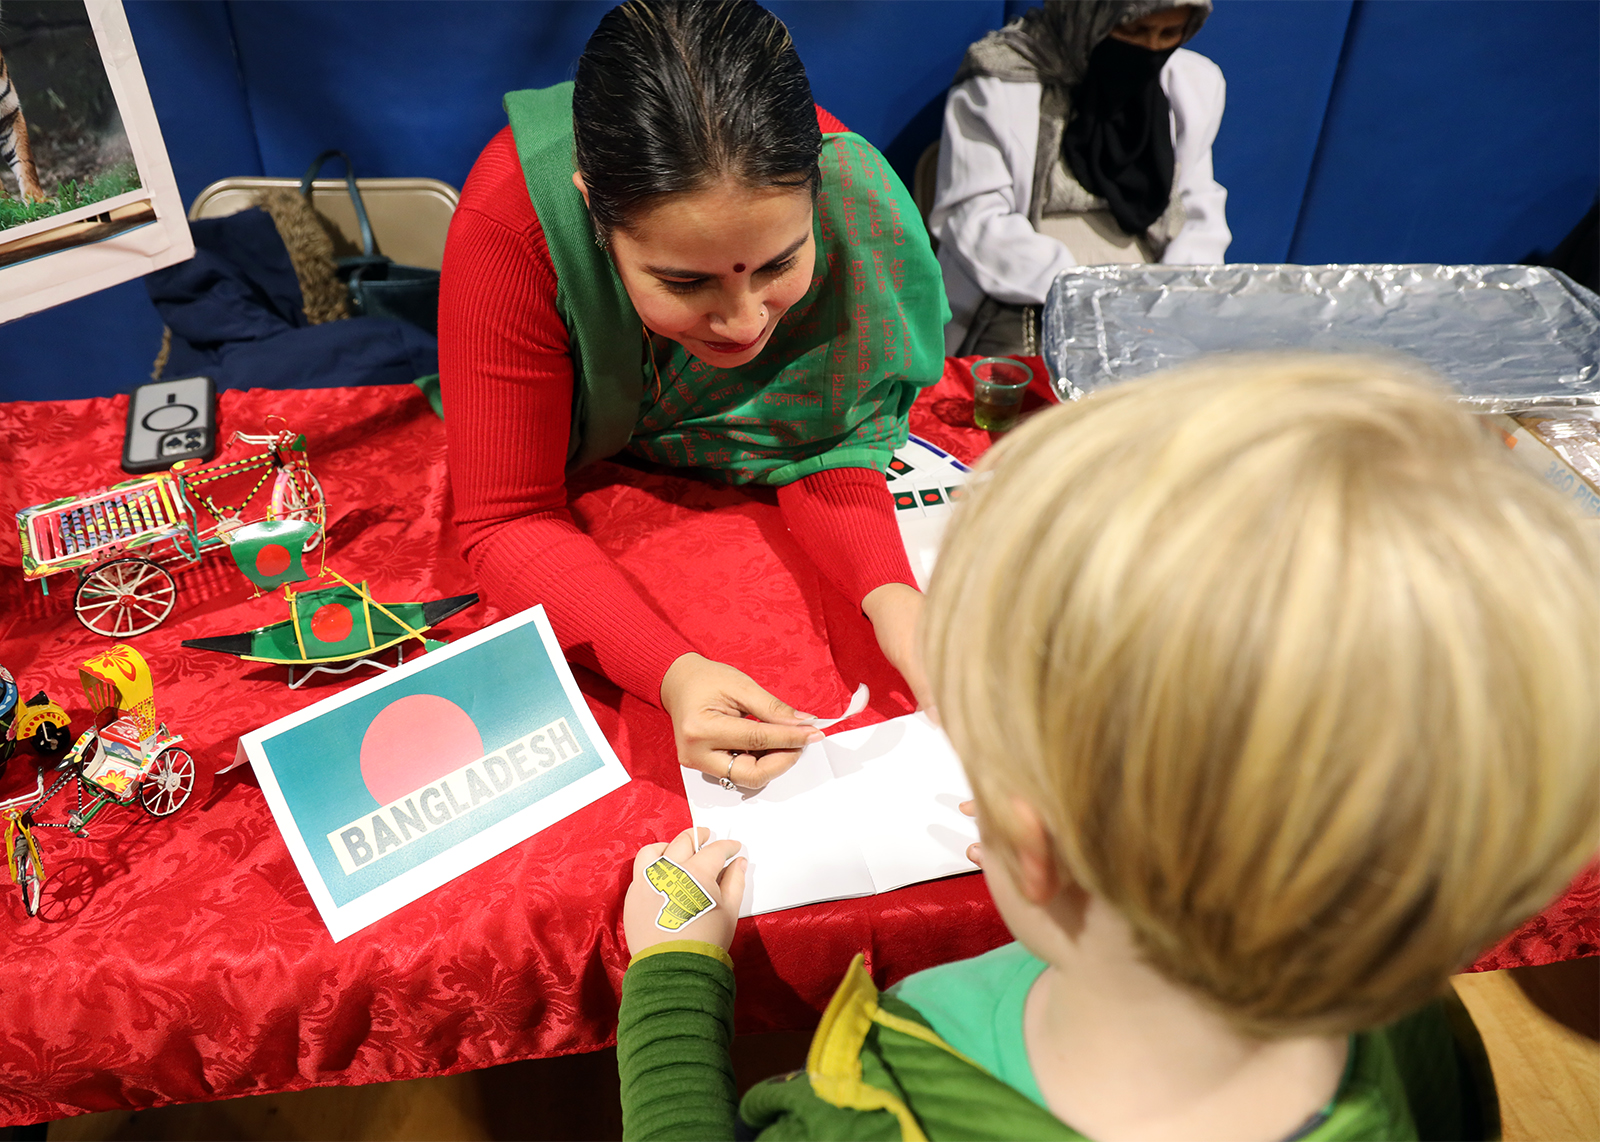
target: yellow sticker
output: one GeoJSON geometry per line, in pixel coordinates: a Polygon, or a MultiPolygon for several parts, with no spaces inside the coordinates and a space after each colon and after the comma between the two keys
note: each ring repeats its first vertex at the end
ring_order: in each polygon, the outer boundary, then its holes
{"type": "Polygon", "coordinates": [[[685,925],[715,908],[716,904],[690,873],[664,855],[647,867],[645,873],[647,880],[666,900],[654,923],[662,931],[676,932],[685,925]]]}

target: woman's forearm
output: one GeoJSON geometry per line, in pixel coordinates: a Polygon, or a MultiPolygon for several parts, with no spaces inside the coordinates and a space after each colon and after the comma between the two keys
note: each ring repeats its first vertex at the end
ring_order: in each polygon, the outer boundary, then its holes
{"type": "Polygon", "coordinates": [[[468,549],[468,559],[486,596],[501,609],[510,613],[543,603],[558,641],[571,661],[593,669],[644,701],[659,705],[662,679],[674,661],[695,648],[644,600],[610,557],[563,511],[526,517],[486,530],[468,549]]]}
{"type": "Polygon", "coordinates": [[[883,474],[868,468],[827,469],[778,489],[779,506],[795,539],[826,578],[858,606],[869,592],[889,582],[916,586],[883,474]]]}

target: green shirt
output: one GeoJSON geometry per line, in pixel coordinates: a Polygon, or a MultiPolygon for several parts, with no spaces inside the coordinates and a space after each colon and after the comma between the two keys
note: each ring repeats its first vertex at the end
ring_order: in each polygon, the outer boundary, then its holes
{"type": "MultiPolygon", "coordinates": [[[[1412,1104],[1425,1102],[1429,1117],[1456,1099],[1457,1083],[1465,1081],[1456,1073],[1441,1009],[1427,1008],[1391,1027],[1350,1036],[1346,1069],[1331,1101],[1288,1137],[1293,1140],[1366,1138],[1407,1139],[1419,1137],[1412,1104]]],[[[888,989],[886,994],[909,1004],[948,1045],[1041,1107],[1048,1108],[1029,1061],[1024,1032],[1024,1011],[1028,993],[1047,965],[1015,941],[985,954],[918,972],[888,989]]],[[[1482,1048],[1474,1030],[1464,1029],[1457,1036],[1482,1048]]]]}
{"type": "Polygon", "coordinates": [[[987,953],[913,974],[888,989],[886,993],[909,1004],[955,1049],[1040,1106],[1048,1108],[1030,1065],[1023,1032],[1024,1008],[1029,991],[1047,965],[1018,943],[1013,942],[987,953]]]}

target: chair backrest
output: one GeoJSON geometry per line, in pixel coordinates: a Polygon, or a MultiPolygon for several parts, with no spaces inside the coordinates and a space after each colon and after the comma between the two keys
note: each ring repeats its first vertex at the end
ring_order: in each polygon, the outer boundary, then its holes
{"type": "MultiPolygon", "coordinates": [[[[429,269],[440,269],[449,223],[459,199],[458,190],[439,180],[422,178],[358,178],[357,183],[373,229],[377,250],[399,263],[429,269]]],[[[238,177],[213,182],[198,194],[188,212],[189,220],[224,217],[256,205],[255,195],[268,188],[299,189],[299,178],[238,177]]],[[[336,227],[334,257],[361,254],[360,232],[344,179],[317,179],[312,186],[312,206],[336,227]]]]}

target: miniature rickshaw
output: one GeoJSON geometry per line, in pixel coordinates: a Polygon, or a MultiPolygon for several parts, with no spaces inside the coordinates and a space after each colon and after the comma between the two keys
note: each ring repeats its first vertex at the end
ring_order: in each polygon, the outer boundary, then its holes
{"type": "Polygon", "coordinates": [[[150,669],[142,656],[130,646],[120,644],[85,662],[80,670],[80,682],[99,729],[92,727],[80,736],[62,760],[62,766],[79,777],[79,806],[66,823],[75,834],[84,835],[86,827],[107,804],[132,805],[137,801],[152,817],[167,817],[183,806],[193,789],[196,768],[189,753],[178,746],[184,739],[156,720],[150,669]],[[83,793],[91,795],[91,804],[83,806],[83,793]]]}
{"type": "Polygon", "coordinates": [[[37,580],[48,594],[48,577],[71,570],[78,575],[73,607],[80,622],[92,632],[115,638],[134,637],[157,627],[174,610],[177,589],[170,568],[192,566],[205,555],[226,544],[231,531],[257,520],[303,520],[316,525],[308,550],[320,543],[327,513],[322,488],[310,468],[304,436],[287,429],[261,434],[232,433],[227,447],[241,444],[262,450],[206,463],[180,462],[171,469],[27,508],[17,513],[24,577],[37,580]],[[242,490],[237,503],[219,502],[219,488],[232,485],[242,490]],[[270,481],[270,497],[260,500],[270,481]]]}
{"type": "MultiPolygon", "coordinates": [[[[70,728],[69,716],[42,691],[26,702],[18,703],[19,690],[11,673],[0,665],[0,775],[4,774],[8,763],[19,745],[29,746],[44,758],[57,755],[66,747],[70,728]]],[[[4,822],[3,850],[14,881],[22,889],[24,901],[30,915],[36,914],[40,893],[37,853],[31,834],[32,819],[28,812],[44,798],[44,771],[36,766],[33,790],[0,801],[0,821],[4,822]]]]}
{"type": "Polygon", "coordinates": [[[33,793],[0,802],[0,816],[5,822],[5,848],[13,880],[20,886],[29,916],[37,913],[44,875],[34,830],[46,827],[64,827],[79,837],[87,836],[88,825],[109,805],[140,806],[154,818],[170,816],[187,802],[195,784],[195,765],[189,752],[179,746],[183,739],[156,719],[150,669],[142,656],[130,646],[119,644],[83,663],[79,676],[96,724],[79,737],[57,766],[61,771],[46,791],[41,769],[33,793]],[[37,820],[38,812],[69,783],[76,787],[76,804],[63,823],[37,820]]]}

